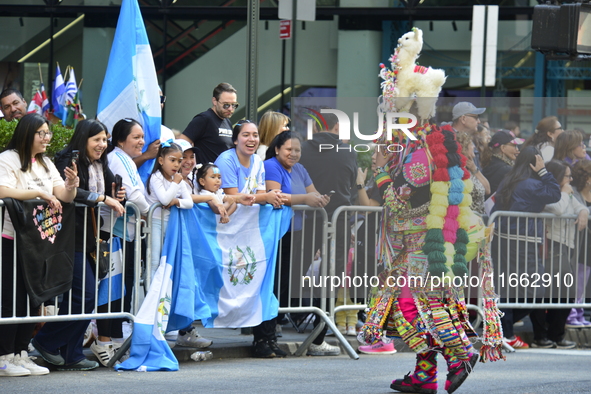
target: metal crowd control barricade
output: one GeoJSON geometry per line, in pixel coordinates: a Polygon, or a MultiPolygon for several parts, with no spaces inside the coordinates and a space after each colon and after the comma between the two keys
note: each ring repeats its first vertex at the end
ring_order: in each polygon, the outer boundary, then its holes
{"type": "MultiPolygon", "coordinates": [[[[502,309],[591,308],[591,290],[588,274],[591,270],[589,258],[589,235],[588,225],[583,231],[578,231],[575,226],[576,215],[566,215],[558,216],[548,213],[527,213],[507,211],[497,211],[489,218],[489,224],[495,223],[494,239],[491,245],[491,252],[494,271],[495,290],[500,299],[498,306],[502,309]]],[[[515,351],[510,345],[505,344],[506,350],[515,351]]]]}
{"type": "MultiPolygon", "coordinates": [[[[326,324],[331,328],[349,356],[354,359],[360,358],[336,327],[333,321],[326,312],[327,290],[326,286],[315,286],[318,278],[326,277],[328,272],[327,258],[328,254],[327,240],[329,228],[327,212],[322,208],[314,208],[302,205],[291,206],[294,212],[291,225],[292,231],[288,232],[280,242],[278,251],[279,257],[276,269],[278,281],[277,288],[280,304],[279,313],[300,314],[306,314],[314,313],[316,317],[323,320],[304,341],[294,354],[301,357],[326,324]],[[286,248],[285,241],[290,243],[289,253],[282,254],[282,250],[286,248]],[[301,230],[293,230],[299,221],[301,217],[301,230]],[[317,257],[317,249],[321,250],[317,257]]],[[[297,323],[292,322],[297,329],[297,323]]]]}
{"type": "Polygon", "coordinates": [[[339,283],[338,289],[334,289],[330,299],[329,311],[333,320],[340,313],[363,310],[367,308],[369,291],[371,287],[372,277],[377,278],[380,269],[377,264],[376,249],[379,228],[381,220],[382,207],[370,206],[341,206],[333,213],[331,225],[328,234],[330,241],[330,264],[329,277],[335,278],[333,284],[339,283]],[[337,255],[340,257],[343,261],[337,262],[337,255]],[[337,242],[339,237],[341,238],[338,246],[337,242]],[[339,254],[337,249],[341,249],[339,254]]]}
{"type": "MultiPolygon", "coordinates": [[[[378,235],[383,207],[367,206],[344,206],[339,208],[334,212],[329,230],[330,248],[330,265],[329,276],[340,278],[341,287],[330,299],[329,311],[332,318],[337,318],[337,314],[367,309],[370,289],[378,285],[377,276],[384,270],[384,266],[378,266],[376,254],[378,235]],[[340,254],[346,256],[347,261],[338,265],[336,251],[339,247],[347,249],[340,254]],[[344,242],[337,247],[339,236],[345,236],[344,242]]],[[[476,319],[473,323],[475,327],[480,324],[483,314],[480,300],[481,294],[481,288],[474,289],[467,287],[465,294],[468,309],[477,312],[476,319]]],[[[481,278],[481,266],[473,261],[469,266],[469,277],[476,275],[481,278]]]]}
{"type": "MultiPolygon", "coordinates": [[[[125,286],[121,286],[121,293],[113,293],[113,278],[109,275],[101,281],[95,279],[93,288],[94,306],[92,313],[84,313],[84,306],[86,302],[88,290],[86,284],[87,275],[95,275],[88,271],[85,263],[82,268],[81,299],[82,313],[72,313],[72,289],[66,293],[53,299],[55,311],[52,315],[37,315],[35,310],[31,310],[28,294],[26,316],[16,316],[16,280],[17,252],[18,248],[33,247],[35,245],[18,245],[15,238],[14,247],[14,258],[12,262],[2,261],[2,247],[0,243],[0,274],[7,263],[13,265],[13,292],[12,296],[13,302],[13,313],[11,317],[0,317],[0,324],[12,324],[67,321],[79,320],[124,318],[134,321],[134,314],[122,310],[116,311],[112,309],[111,301],[124,297],[126,291],[125,286]],[[108,305],[106,314],[97,312],[100,281],[106,286],[107,298],[106,306],[108,305]],[[58,315],[58,309],[61,297],[69,297],[69,307],[67,312],[62,310],[58,315]]],[[[137,312],[139,308],[139,275],[141,268],[141,238],[136,235],[134,243],[134,277],[133,312],[137,312]]],[[[137,206],[130,202],[126,202],[126,211],[123,218],[125,224],[129,216],[127,211],[131,210],[138,219],[135,223],[135,234],[139,236],[141,227],[140,212],[137,206]]],[[[92,209],[84,205],[77,204],[76,209],[84,208],[84,227],[81,234],[75,233],[87,240],[88,222],[91,218],[92,209]]],[[[124,257],[127,247],[125,240],[127,233],[127,226],[124,225],[121,255],[121,280],[123,284],[126,270],[124,257]]],[[[109,365],[111,366],[129,349],[131,338],[130,336],[121,347],[109,365]]],[[[106,215],[110,215],[111,223],[115,223],[116,215],[103,203],[99,203],[95,209],[101,210],[106,215]]],[[[100,237],[100,219],[96,223],[96,251],[98,256],[100,237]]],[[[112,246],[113,232],[111,231],[108,238],[102,241],[109,241],[111,247],[109,252],[113,251],[112,246]]],[[[2,209],[0,213],[0,222],[4,222],[4,216],[9,214],[2,209]]],[[[115,269],[113,258],[114,254],[110,253],[111,270],[115,269]]],[[[2,298],[2,291],[0,282],[0,306],[5,302],[2,298]]],[[[88,256],[85,242],[83,242],[83,255],[88,256]]],[[[45,311],[47,302],[40,306],[40,311],[45,311]]],[[[96,263],[94,272],[98,272],[98,261],[96,263]]],[[[0,206],[5,205],[0,200],[0,206]]]]}
{"type": "Polygon", "coordinates": [[[591,308],[591,290],[584,267],[589,267],[589,231],[587,227],[579,232],[574,225],[577,215],[566,215],[558,216],[547,213],[527,213],[504,211],[497,211],[489,218],[489,223],[496,222],[495,237],[491,246],[495,271],[495,289],[501,300],[498,307],[518,309],[575,308],[591,308]],[[539,225],[543,226],[543,233],[537,233],[534,229],[539,225]],[[512,228],[521,228],[525,230],[518,234],[512,228]]]}
{"type": "Polygon", "coordinates": [[[160,244],[162,248],[165,232],[163,226],[161,226],[161,230],[159,234],[155,234],[153,230],[154,220],[153,216],[156,209],[162,207],[162,204],[158,202],[151,205],[147,214],[146,223],[143,229],[143,237],[144,235],[146,240],[145,265],[145,270],[143,282],[144,282],[144,291],[147,293],[152,280],[152,245],[153,237],[160,237],[160,244]]]}

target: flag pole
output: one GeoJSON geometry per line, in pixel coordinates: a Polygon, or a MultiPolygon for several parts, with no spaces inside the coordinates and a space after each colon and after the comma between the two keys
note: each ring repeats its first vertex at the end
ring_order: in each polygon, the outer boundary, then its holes
{"type": "Polygon", "coordinates": [[[39,71],[41,84],[43,84],[42,73],[40,65],[40,63],[38,63],[38,67],[39,71]]]}
{"type": "Polygon", "coordinates": [[[81,84],[82,86],[83,79],[83,77],[80,81],[79,86],[78,84],[77,90],[80,90],[81,84]]]}

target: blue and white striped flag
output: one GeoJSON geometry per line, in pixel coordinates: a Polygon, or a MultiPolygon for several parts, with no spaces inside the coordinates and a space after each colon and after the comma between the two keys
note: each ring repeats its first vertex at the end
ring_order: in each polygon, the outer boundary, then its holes
{"type": "Polygon", "coordinates": [[[53,86],[52,97],[52,101],[54,114],[60,118],[63,111],[63,108],[65,88],[63,77],[60,70],[59,63],[56,66],[56,71],[55,80],[53,86]]]}
{"type": "Polygon", "coordinates": [[[68,81],[65,85],[65,94],[64,103],[73,102],[73,101],[78,90],[77,88],[77,84],[73,66],[72,68],[71,66],[70,68],[68,81]]]}
{"type": "Polygon", "coordinates": [[[124,294],[123,287],[122,262],[122,244],[121,239],[117,237],[113,237],[111,243],[110,251],[111,257],[111,266],[109,274],[105,278],[100,281],[98,292],[97,305],[103,305],[111,301],[121,299],[124,294]]]}
{"type": "MultiPolygon", "coordinates": [[[[106,73],[98,102],[97,118],[107,126],[110,132],[116,122],[124,118],[132,118],[140,122],[143,126],[145,142],[144,151],[148,148],[149,144],[160,138],[161,122],[161,112],[159,90],[156,72],[148,39],[137,0],[123,0],[106,73]]],[[[142,179],[145,183],[154,163],[153,159],[146,162],[139,170],[142,179]]]]}

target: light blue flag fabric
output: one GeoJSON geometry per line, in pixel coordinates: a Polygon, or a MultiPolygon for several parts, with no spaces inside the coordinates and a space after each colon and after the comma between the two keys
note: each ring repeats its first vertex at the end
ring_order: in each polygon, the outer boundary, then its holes
{"type": "Polygon", "coordinates": [[[97,305],[103,305],[109,302],[122,298],[122,294],[126,294],[122,290],[123,286],[122,263],[123,263],[122,256],[122,244],[121,239],[117,237],[113,237],[111,243],[110,251],[111,253],[111,271],[105,278],[101,280],[99,284],[97,305]]]}
{"type": "Polygon", "coordinates": [[[176,371],[179,367],[178,362],[164,337],[165,332],[179,328],[171,328],[171,323],[179,324],[181,329],[190,326],[193,321],[193,311],[190,306],[194,298],[191,294],[194,290],[195,284],[190,256],[184,249],[187,241],[188,228],[191,210],[182,210],[172,207],[160,262],[147,294],[135,318],[130,353],[130,358],[115,367],[116,370],[160,371],[176,371]],[[174,317],[171,321],[173,308],[176,312],[174,317]]]}
{"type": "Polygon", "coordinates": [[[288,207],[277,210],[270,205],[255,205],[251,207],[239,205],[237,211],[230,216],[230,223],[223,224],[211,219],[212,213],[206,204],[199,204],[195,209],[200,224],[199,231],[193,232],[194,239],[193,244],[200,246],[193,249],[193,259],[198,279],[198,285],[203,293],[204,301],[211,311],[210,316],[199,316],[205,327],[252,327],[277,316],[278,308],[278,301],[273,292],[277,251],[279,241],[289,228],[293,210],[288,207]]]}
{"type": "Polygon", "coordinates": [[[164,337],[165,332],[188,328],[194,320],[201,319],[206,327],[240,327],[253,326],[277,316],[278,302],[273,293],[276,255],[279,241],[290,226],[292,211],[288,206],[278,210],[269,205],[247,207],[239,205],[237,211],[230,216],[230,224],[219,224],[219,215],[215,215],[207,204],[196,204],[191,210],[172,208],[162,250],[161,261],[146,297],[134,321],[134,328],[129,359],[114,368],[118,370],[169,371],[178,370],[178,363],[164,337]]]}
{"type": "MultiPolygon", "coordinates": [[[[116,122],[126,117],[137,120],[143,127],[145,143],[143,151],[147,150],[149,144],[160,138],[161,122],[161,113],[159,89],[156,72],[148,39],[137,0],[123,0],[107,68],[98,103],[97,118],[106,125],[110,133],[116,122]]],[[[145,184],[153,166],[154,159],[145,162],[139,169],[140,176],[145,184]]]]}

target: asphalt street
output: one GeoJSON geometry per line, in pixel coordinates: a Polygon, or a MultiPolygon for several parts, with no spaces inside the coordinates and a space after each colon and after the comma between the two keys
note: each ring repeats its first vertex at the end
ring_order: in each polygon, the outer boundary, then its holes
{"type": "MultiPolygon", "coordinates": [[[[213,360],[200,362],[182,362],[179,372],[118,372],[104,368],[87,372],[52,372],[47,376],[0,378],[0,393],[90,393],[183,393],[187,392],[226,393],[393,393],[389,386],[392,379],[401,377],[410,371],[414,364],[414,353],[399,353],[394,355],[361,355],[360,359],[355,361],[344,355],[336,357],[293,357],[264,360],[250,358],[213,360]]],[[[591,350],[579,350],[529,349],[506,355],[508,360],[492,363],[478,363],[474,371],[457,393],[591,393],[591,350]]],[[[443,386],[446,373],[444,363],[440,376],[440,393],[445,393],[443,386]]]]}

